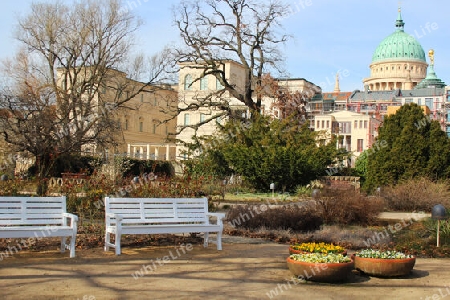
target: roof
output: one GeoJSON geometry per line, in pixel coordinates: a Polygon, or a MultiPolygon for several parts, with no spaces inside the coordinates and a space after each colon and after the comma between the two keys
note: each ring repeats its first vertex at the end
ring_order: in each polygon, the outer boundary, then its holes
{"type": "Polygon", "coordinates": [[[440,96],[445,93],[445,88],[425,88],[409,90],[401,90],[399,89],[387,91],[356,91],[349,97],[349,102],[375,101],[394,101],[398,98],[413,97],[427,97],[440,96]]]}
{"type": "Polygon", "coordinates": [[[386,60],[391,61],[402,60],[402,61],[406,60],[419,61],[426,63],[425,53],[422,47],[419,42],[415,39],[413,35],[408,34],[404,32],[404,23],[401,16],[400,10],[398,17],[396,21],[396,31],[387,37],[379,44],[374,53],[372,59],[372,63],[386,60]]]}
{"type": "Polygon", "coordinates": [[[349,99],[351,101],[349,102],[356,101],[392,101],[395,97],[399,95],[399,90],[391,90],[389,91],[357,91],[353,92],[349,99]]]}
{"type": "Polygon", "coordinates": [[[340,101],[344,101],[348,99],[352,93],[353,92],[330,92],[328,93],[322,93],[323,100],[331,100],[340,101]]]}

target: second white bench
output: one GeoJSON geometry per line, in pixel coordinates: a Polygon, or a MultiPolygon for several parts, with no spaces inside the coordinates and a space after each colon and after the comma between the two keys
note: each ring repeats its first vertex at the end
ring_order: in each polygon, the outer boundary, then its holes
{"type": "Polygon", "coordinates": [[[59,197],[0,197],[0,238],[24,238],[39,239],[49,237],[61,237],[61,252],[64,252],[67,247],[70,251],[70,258],[75,257],[75,252],[78,216],[66,212],[66,196],[59,197]],[[66,237],[70,237],[70,244],[66,244],[66,237]]]}
{"type": "Polygon", "coordinates": [[[212,213],[208,212],[208,202],[207,198],[117,198],[105,197],[105,212],[106,224],[105,251],[108,251],[110,246],[114,248],[117,255],[121,254],[121,236],[124,234],[167,234],[190,233],[198,232],[204,234],[204,246],[208,247],[209,233],[216,233],[216,240],[217,250],[222,250],[221,238],[222,239],[224,213],[212,213]],[[215,223],[210,222],[210,216],[216,219],[215,223]],[[114,243],[111,242],[111,235],[115,235],[115,239],[114,243]]]}

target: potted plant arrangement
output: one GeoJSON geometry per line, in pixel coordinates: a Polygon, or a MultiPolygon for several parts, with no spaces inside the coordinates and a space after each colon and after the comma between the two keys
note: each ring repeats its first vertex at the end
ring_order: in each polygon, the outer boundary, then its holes
{"type": "Polygon", "coordinates": [[[337,245],[335,245],[332,243],[327,243],[321,242],[317,243],[313,242],[309,242],[311,243],[305,243],[290,245],[289,248],[289,252],[290,254],[313,253],[321,253],[325,254],[332,253],[341,254],[345,256],[347,254],[346,250],[342,247],[337,245]]]}
{"type": "Polygon", "coordinates": [[[287,259],[287,265],[292,274],[301,279],[320,282],[338,282],[345,281],[351,273],[354,268],[354,262],[351,258],[341,254],[331,253],[304,253],[302,254],[292,254],[287,259]]]}
{"type": "Polygon", "coordinates": [[[409,274],[412,270],[415,264],[415,258],[414,256],[395,251],[384,251],[369,249],[364,249],[354,254],[355,269],[372,276],[386,277],[403,276],[409,274]]]}

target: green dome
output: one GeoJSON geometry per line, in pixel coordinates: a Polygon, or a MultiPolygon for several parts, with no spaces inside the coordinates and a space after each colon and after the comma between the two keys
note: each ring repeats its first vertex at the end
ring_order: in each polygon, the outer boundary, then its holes
{"type": "Polygon", "coordinates": [[[417,40],[411,35],[405,33],[403,29],[405,24],[401,17],[400,11],[397,19],[396,24],[397,30],[382,41],[377,48],[372,58],[372,62],[375,62],[387,60],[418,60],[426,63],[425,54],[424,50],[417,40]]]}

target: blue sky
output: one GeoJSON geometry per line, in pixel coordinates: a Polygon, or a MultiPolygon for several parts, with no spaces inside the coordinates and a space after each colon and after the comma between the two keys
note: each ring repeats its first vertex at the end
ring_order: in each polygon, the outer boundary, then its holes
{"type": "MultiPolygon", "coordinates": [[[[395,0],[285,0],[291,8],[291,14],[282,21],[283,30],[294,37],[281,49],[286,57],[285,67],[292,78],[304,78],[322,87],[324,91],[332,91],[334,87],[334,77],[337,72],[341,72],[340,85],[342,91],[352,91],[356,89],[363,89],[362,79],[369,76],[369,66],[373,53],[380,42],[394,31],[399,2],[395,0]]],[[[401,1],[402,13],[406,32],[412,35],[419,41],[426,52],[432,47],[435,51],[435,70],[438,76],[450,85],[450,24],[446,2],[441,0],[405,0],[401,1]]],[[[138,41],[144,52],[150,55],[160,51],[165,45],[179,42],[179,34],[172,25],[171,7],[179,2],[178,0],[125,0],[135,13],[143,19],[144,23],[138,35],[138,41]]],[[[4,0],[0,10],[0,59],[13,56],[17,45],[12,37],[12,32],[18,16],[26,15],[29,5],[34,0],[4,0]]]]}

